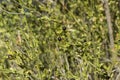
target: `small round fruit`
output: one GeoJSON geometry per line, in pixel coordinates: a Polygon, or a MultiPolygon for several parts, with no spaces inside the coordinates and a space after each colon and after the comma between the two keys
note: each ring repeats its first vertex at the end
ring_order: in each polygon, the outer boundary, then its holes
{"type": "Polygon", "coordinates": [[[61,41],[63,39],[60,37],[58,37],[58,41],[61,41]]]}
{"type": "Polygon", "coordinates": [[[65,31],[66,29],[65,25],[63,28],[62,26],[62,30],[65,31]]]}

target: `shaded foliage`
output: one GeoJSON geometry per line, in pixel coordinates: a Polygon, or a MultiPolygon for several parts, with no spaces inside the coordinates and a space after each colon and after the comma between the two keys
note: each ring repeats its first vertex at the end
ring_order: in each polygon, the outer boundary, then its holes
{"type": "MultiPolygon", "coordinates": [[[[0,79],[3,80],[22,80],[20,79],[27,80],[95,80],[112,79],[116,80],[119,76],[120,72],[119,67],[120,67],[119,60],[112,62],[111,58],[110,49],[109,47],[110,43],[108,37],[107,21],[106,20],[105,11],[103,7],[105,5],[99,0],[23,0],[5,0],[0,3],[0,59],[1,57],[0,64],[0,79]]],[[[120,19],[119,2],[116,0],[109,0],[109,3],[111,14],[113,26],[115,45],[115,53],[120,57],[120,30],[119,25],[120,27],[120,22],[119,17],[120,19]]]]}

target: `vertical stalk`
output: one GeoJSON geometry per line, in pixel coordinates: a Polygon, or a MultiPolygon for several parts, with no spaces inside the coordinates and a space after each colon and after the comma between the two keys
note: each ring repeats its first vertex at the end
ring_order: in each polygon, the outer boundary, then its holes
{"type": "Polygon", "coordinates": [[[108,30],[109,36],[108,34],[110,43],[110,49],[112,57],[112,61],[115,61],[117,57],[117,56],[114,51],[115,51],[114,48],[114,39],[113,34],[112,23],[111,18],[110,11],[108,3],[108,0],[103,0],[104,4],[104,8],[107,21],[108,26],[108,30]]]}
{"type": "Polygon", "coordinates": [[[104,0],[104,7],[107,21],[108,26],[108,30],[110,43],[110,48],[113,49],[114,49],[114,43],[113,32],[112,25],[110,12],[108,4],[108,0],[104,0]]]}

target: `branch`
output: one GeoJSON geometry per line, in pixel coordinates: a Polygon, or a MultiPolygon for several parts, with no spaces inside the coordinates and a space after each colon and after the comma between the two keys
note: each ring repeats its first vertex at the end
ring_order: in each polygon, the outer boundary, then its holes
{"type": "Polygon", "coordinates": [[[104,0],[104,7],[107,21],[108,26],[108,30],[110,43],[110,49],[114,50],[114,43],[113,32],[112,25],[110,12],[108,4],[108,0],[104,0]]]}

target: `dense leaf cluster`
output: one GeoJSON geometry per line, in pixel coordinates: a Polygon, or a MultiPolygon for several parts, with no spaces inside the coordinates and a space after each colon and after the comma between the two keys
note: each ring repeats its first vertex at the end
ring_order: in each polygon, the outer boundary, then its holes
{"type": "Polygon", "coordinates": [[[95,80],[112,79],[116,80],[118,78],[119,80],[120,70],[120,62],[119,64],[120,49],[120,2],[116,0],[109,0],[109,4],[112,20],[114,34],[115,46],[115,54],[112,54],[118,56],[114,62],[112,62],[111,57],[111,51],[109,45],[110,45],[108,33],[107,23],[105,14],[104,3],[100,0],[4,0],[0,2],[0,59],[0,79],[3,80],[61,80],[95,80]]]}

